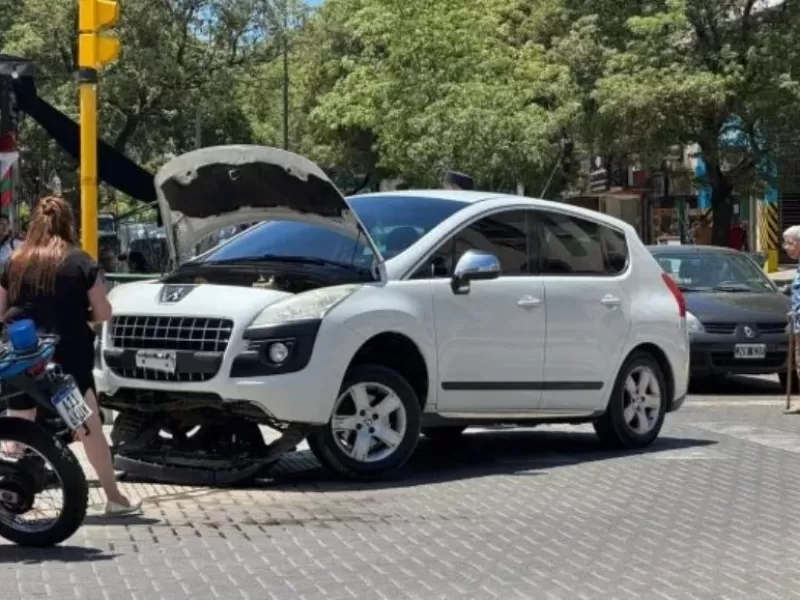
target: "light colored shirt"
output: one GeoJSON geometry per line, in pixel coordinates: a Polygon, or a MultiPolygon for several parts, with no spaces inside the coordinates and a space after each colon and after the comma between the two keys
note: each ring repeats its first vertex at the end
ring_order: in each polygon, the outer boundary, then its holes
{"type": "Polygon", "coordinates": [[[0,265],[4,265],[8,260],[11,256],[12,252],[20,246],[21,242],[17,240],[12,236],[8,236],[8,237],[0,246],[0,265]]]}

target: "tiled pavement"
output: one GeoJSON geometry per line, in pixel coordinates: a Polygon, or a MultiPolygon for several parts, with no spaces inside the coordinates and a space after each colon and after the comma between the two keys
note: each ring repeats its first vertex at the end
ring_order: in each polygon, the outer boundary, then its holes
{"type": "Polygon", "coordinates": [[[145,499],[146,516],[140,520],[112,522],[93,516],[67,546],[55,550],[31,551],[0,543],[0,600],[47,598],[174,600],[182,599],[409,598],[671,598],[683,600],[694,598],[800,599],[800,416],[784,416],[777,389],[766,384],[742,388],[741,381],[713,395],[694,395],[682,411],[669,417],[661,438],[646,454],[622,455],[603,451],[586,428],[542,428],[530,431],[475,431],[453,446],[424,443],[401,479],[383,484],[339,482],[320,470],[307,452],[299,452],[274,478],[248,490],[203,489],[125,482],[127,492],[145,499]]]}

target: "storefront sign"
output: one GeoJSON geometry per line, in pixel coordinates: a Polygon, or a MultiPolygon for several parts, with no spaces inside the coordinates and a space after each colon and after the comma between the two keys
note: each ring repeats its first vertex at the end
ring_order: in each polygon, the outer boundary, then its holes
{"type": "Polygon", "coordinates": [[[589,176],[589,191],[592,193],[598,193],[606,191],[609,189],[609,174],[605,162],[602,157],[597,156],[592,159],[591,169],[589,176]]]}

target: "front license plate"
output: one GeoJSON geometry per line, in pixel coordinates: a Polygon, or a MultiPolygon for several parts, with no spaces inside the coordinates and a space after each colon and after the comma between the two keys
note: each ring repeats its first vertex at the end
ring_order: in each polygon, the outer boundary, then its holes
{"type": "Polygon", "coordinates": [[[736,344],[734,348],[734,358],[739,359],[764,359],[766,355],[766,344],[736,344]]]}
{"type": "Polygon", "coordinates": [[[147,369],[164,373],[174,374],[176,370],[176,353],[173,351],[163,351],[141,350],[136,353],[136,366],[139,368],[147,369]]]}
{"type": "Polygon", "coordinates": [[[51,400],[53,406],[60,417],[67,427],[71,430],[76,430],[87,422],[92,413],[85,401],[78,388],[74,384],[70,384],[57,392],[51,400]]]}

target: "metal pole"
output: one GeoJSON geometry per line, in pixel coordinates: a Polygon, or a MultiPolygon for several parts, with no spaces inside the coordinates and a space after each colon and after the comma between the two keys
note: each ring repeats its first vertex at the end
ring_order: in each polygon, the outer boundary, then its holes
{"type": "Polygon", "coordinates": [[[81,241],[83,249],[94,259],[98,259],[98,209],[97,152],[98,148],[97,135],[97,71],[92,79],[89,69],[82,69],[87,76],[79,80],[80,96],[80,157],[81,211],[81,241]]]}
{"type": "Polygon", "coordinates": [[[791,411],[791,397],[793,392],[792,388],[793,376],[795,368],[794,362],[796,338],[794,331],[794,315],[792,315],[790,321],[790,327],[788,351],[787,362],[786,411],[791,411]]]}
{"type": "Polygon", "coordinates": [[[283,4],[283,25],[282,34],[283,70],[283,146],[285,150],[289,150],[289,77],[288,42],[287,29],[288,31],[288,0],[285,0],[283,4]]]}
{"type": "Polygon", "coordinates": [[[195,115],[195,148],[198,149],[202,147],[202,124],[201,120],[200,109],[198,108],[195,115]]]}

